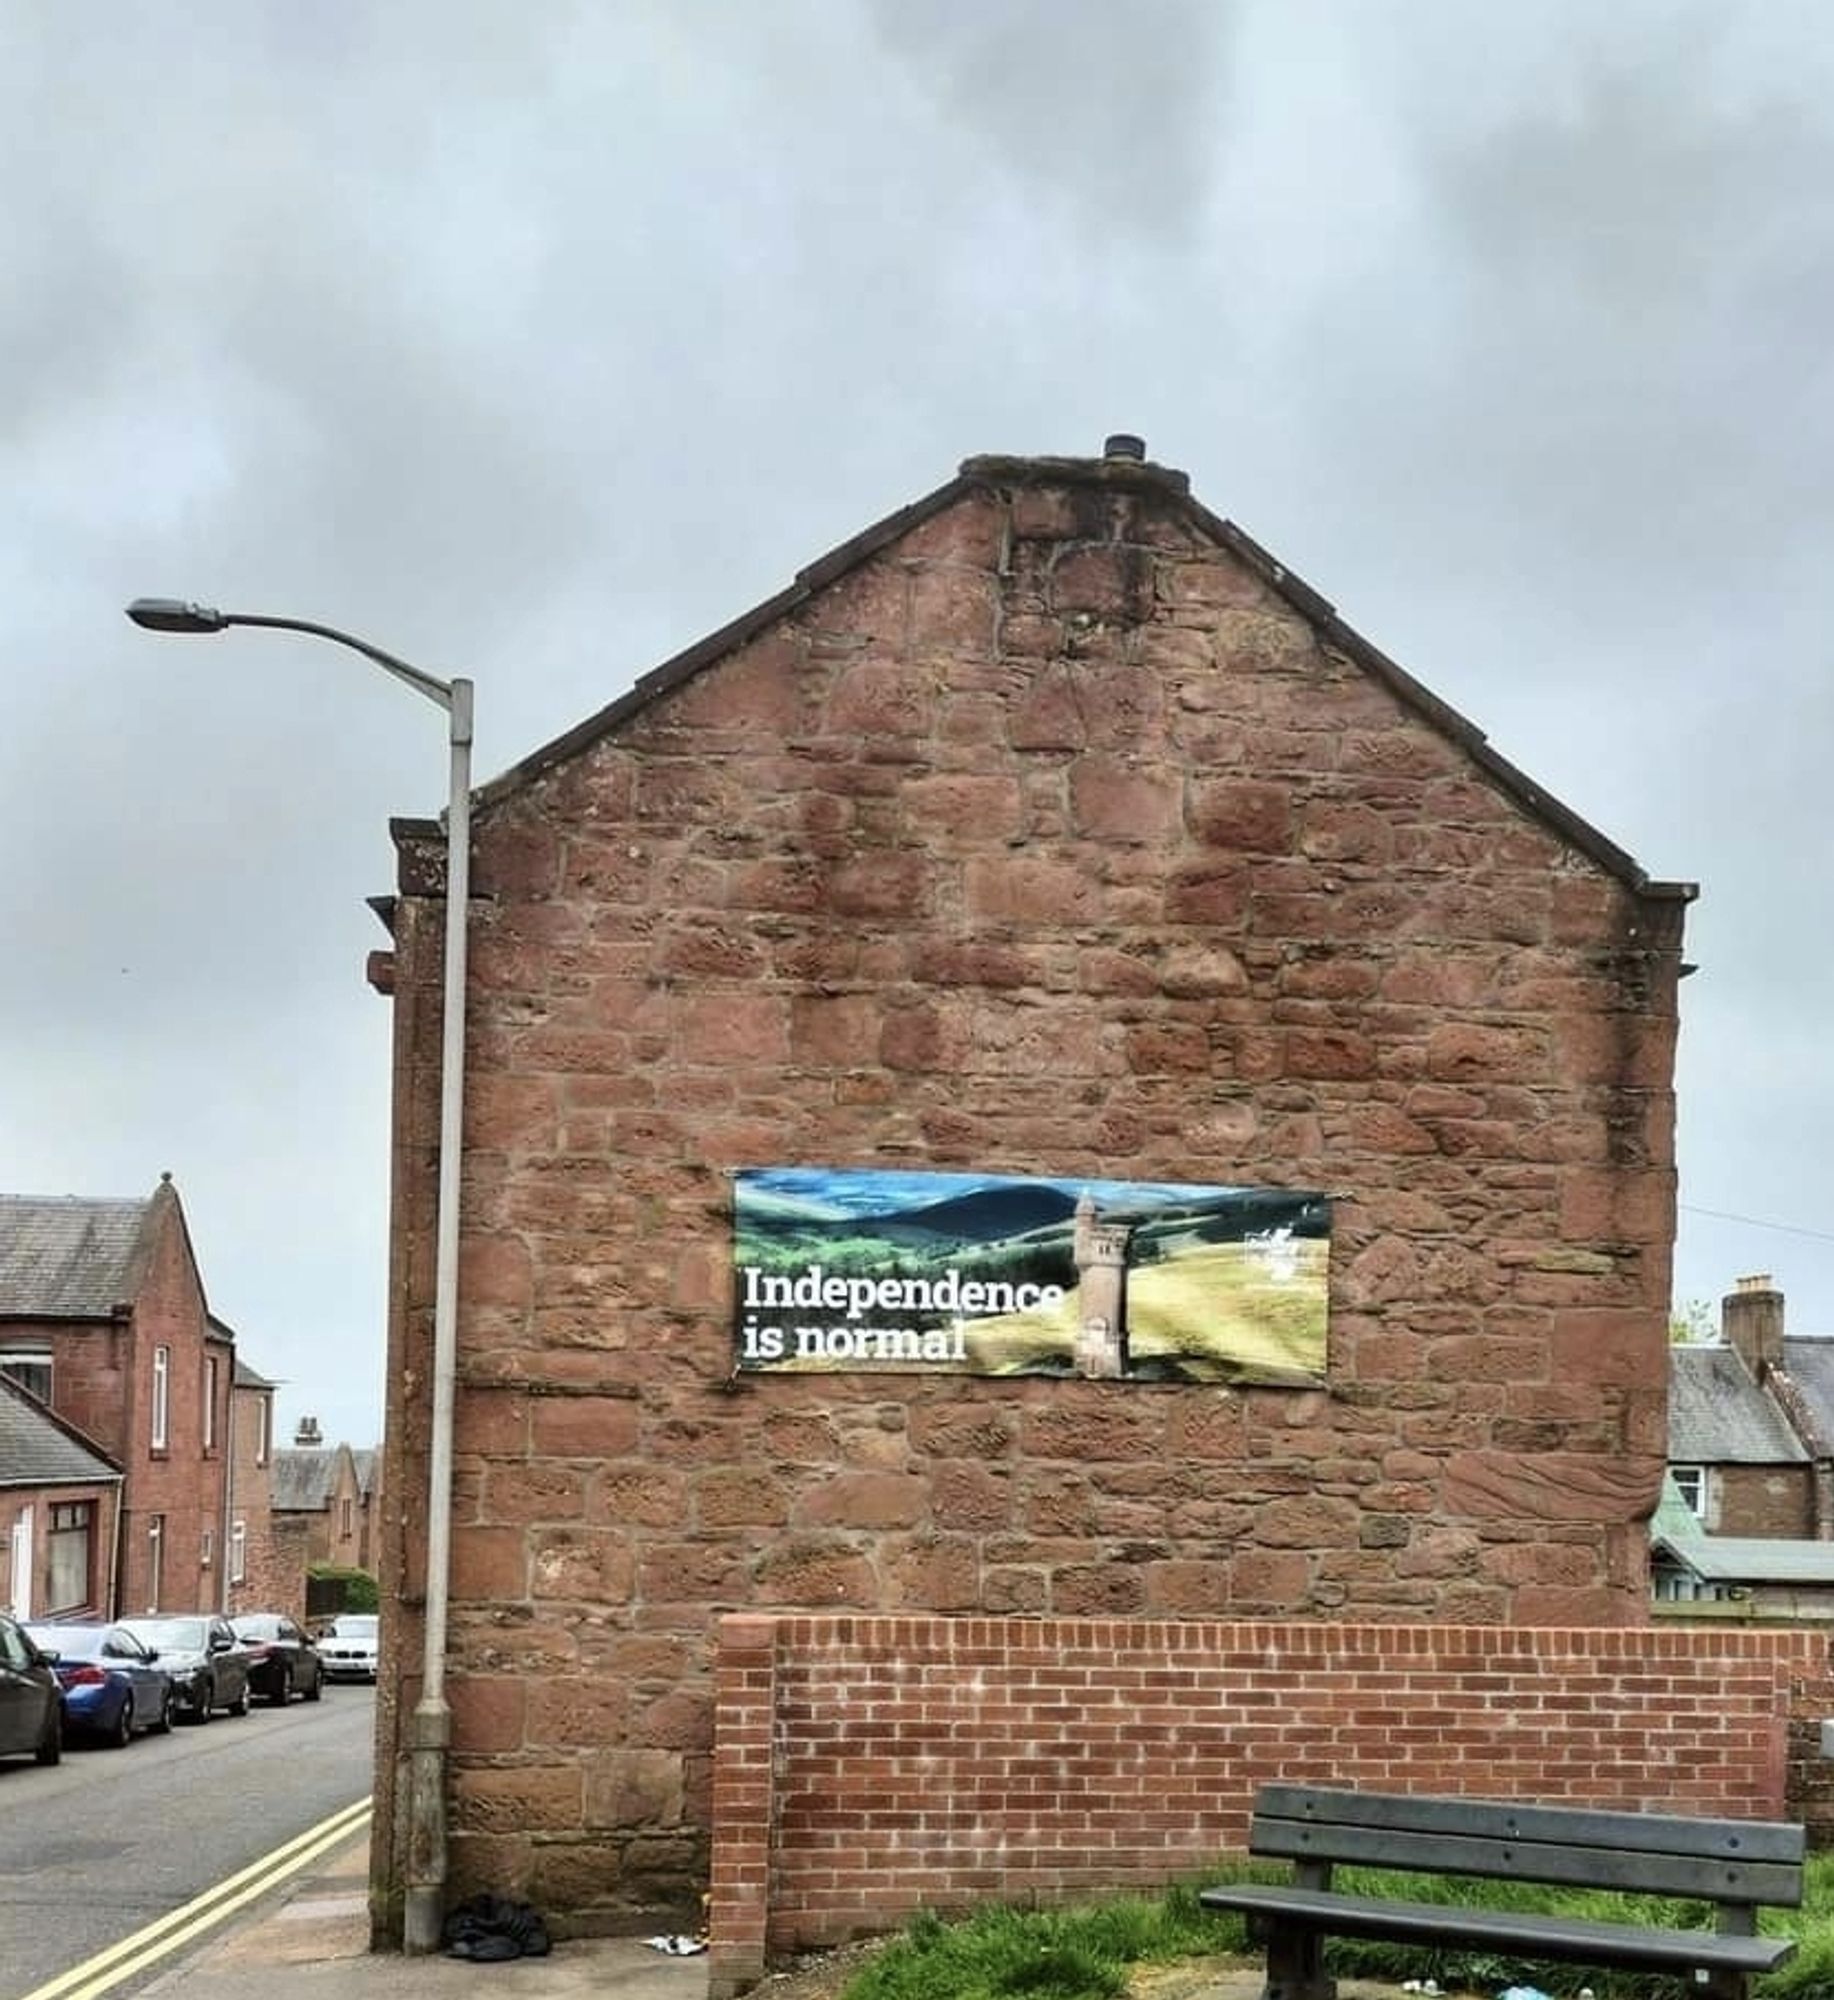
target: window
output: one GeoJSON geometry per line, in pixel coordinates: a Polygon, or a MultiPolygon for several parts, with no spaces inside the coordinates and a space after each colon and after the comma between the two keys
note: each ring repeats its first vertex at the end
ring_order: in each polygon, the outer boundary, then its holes
{"type": "Polygon", "coordinates": [[[49,1347],[35,1346],[0,1347],[0,1373],[44,1402],[51,1403],[53,1382],[52,1356],[49,1347]]]}
{"type": "Polygon", "coordinates": [[[271,1443],[272,1409],[271,1397],[263,1395],[257,1399],[258,1420],[255,1447],[255,1464],[264,1466],[269,1460],[271,1443]]]}
{"type": "Polygon", "coordinates": [[[48,1580],[47,1613],[56,1614],[82,1608],[91,1602],[91,1555],[94,1506],[89,1502],[68,1502],[51,1504],[48,1544],[48,1580]]]}
{"type": "Polygon", "coordinates": [[[1699,1465],[1673,1465],[1670,1470],[1680,1497],[1697,1519],[1704,1519],[1706,1498],[1706,1467],[1699,1465]]]}
{"type": "Polygon", "coordinates": [[[229,1581],[238,1585],[246,1579],[246,1522],[240,1518],[232,1522],[229,1540],[229,1581]]]}
{"type": "Polygon", "coordinates": [[[205,1357],[203,1406],[201,1411],[202,1425],[202,1449],[207,1454],[215,1453],[216,1445],[216,1414],[219,1376],[217,1356],[211,1355],[205,1357]]]}
{"type": "Polygon", "coordinates": [[[150,1446],[155,1453],[165,1451],[169,1444],[170,1351],[166,1345],[158,1345],[153,1352],[151,1425],[150,1446]]]}
{"type": "Polygon", "coordinates": [[[340,1501],[340,1525],[339,1532],[341,1538],[349,1538],[353,1532],[354,1523],[353,1512],[354,1503],[350,1497],[342,1497],[340,1501]]]}
{"type": "Polygon", "coordinates": [[[212,1566],[214,1557],[214,1529],[207,1526],[202,1530],[200,1557],[200,1567],[207,1569],[212,1566]]]}
{"type": "Polygon", "coordinates": [[[147,1558],[148,1562],[147,1607],[149,1612],[156,1612],[160,1607],[163,1589],[164,1515],[154,1515],[149,1519],[147,1558]]]}

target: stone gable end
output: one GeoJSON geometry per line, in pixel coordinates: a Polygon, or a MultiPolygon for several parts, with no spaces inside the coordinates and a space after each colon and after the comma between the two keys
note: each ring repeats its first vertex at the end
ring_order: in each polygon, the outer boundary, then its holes
{"type": "MultiPolygon", "coordinates": [[[[944,503],[822,573],[684,674],[657,673],[604,731],[485,790],[475,824],[450,1684],[456,1740],[453,1889],[526,1894],[574,1923],[615,1925],[693,1909],[706,1879],[715,1621],[729,1610],[1626,1625],[1645,1615],[1644,1520],[1662,1474],[1673,1183],[1671,1087],[1682,901],[1529,785],[1157,468],[973,460],[944,503]],[[1334,1196],[1327,1384],[1305,1390],[872,1374],[734,1378],[729,1273],[733,1169],[801,1163],[1318,1187],[1334,1196]]],[[[397,1095],[389,1494],[424,1491],[441,906],[411,831],[394,922],[397,1095]]],[[[414,1509],[392,1510],[382,1550],[398,1658],[417,1656],[414,1509]]],[[[412,1678],[383,1702],[385,1743],[414,1697],[412,1678]]]]}

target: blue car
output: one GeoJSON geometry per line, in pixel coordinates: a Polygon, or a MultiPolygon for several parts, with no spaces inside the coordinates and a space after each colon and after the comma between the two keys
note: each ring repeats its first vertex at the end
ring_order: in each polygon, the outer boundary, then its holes
{"type": "Polygon", "coordinates": [[[69,1731],[92,1736],[113,1747],[123,1747],[136,1732],[170,1732],[177,1698],[171,1676],[157,1664],[157,1653],[117,1623],[32,1624],[25,1629],[38,1651],[50,1661],[62,1690],[64,1722],[69,1731]]]}

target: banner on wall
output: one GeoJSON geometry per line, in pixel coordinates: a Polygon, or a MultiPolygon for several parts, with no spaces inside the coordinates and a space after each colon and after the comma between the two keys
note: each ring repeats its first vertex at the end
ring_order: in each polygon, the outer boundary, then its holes
{"type": "Polygon", "coordinates": [[[778,1166],[734,1174],[735,1354],[739,1370],[838,1372],[874,1370],[1189,1382],[1313,1382],[1325,1378],[1330,1202],[1322,1192],[1232,1186],[778,1166]]]}

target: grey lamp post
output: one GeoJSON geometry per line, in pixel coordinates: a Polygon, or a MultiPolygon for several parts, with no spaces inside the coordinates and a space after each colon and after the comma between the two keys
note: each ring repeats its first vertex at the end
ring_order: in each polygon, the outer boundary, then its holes
{"type": "Polygon", "coordinates": [[[412,1717],[409,1760],[408,1841],[402,1941],[408,1953],[430,1953],[441,1946],[447,1855],[446,1780],[451,1730],[445,1683],[451,1527],[452,1453],[458,1286],[460,1161],[465,1063],[465,1009],[469,855],[470,756],[473,730],[473,684],[467,679],[441,680],[353,635],[311,620],[229,612],[178,600],[141,597],[127,607],[127,617],[146,630],[184,634],[213,633],[237,626],[277,629],[319,637],[358,652],[442,708],[449,718],[450,781],[447,817],[447,898],[444,945],[444,1004],[440,1078],[440,1146],[437,1193],[433,1384],[427,1502],[427,1536],[422,1693],[412,1717]]]}

